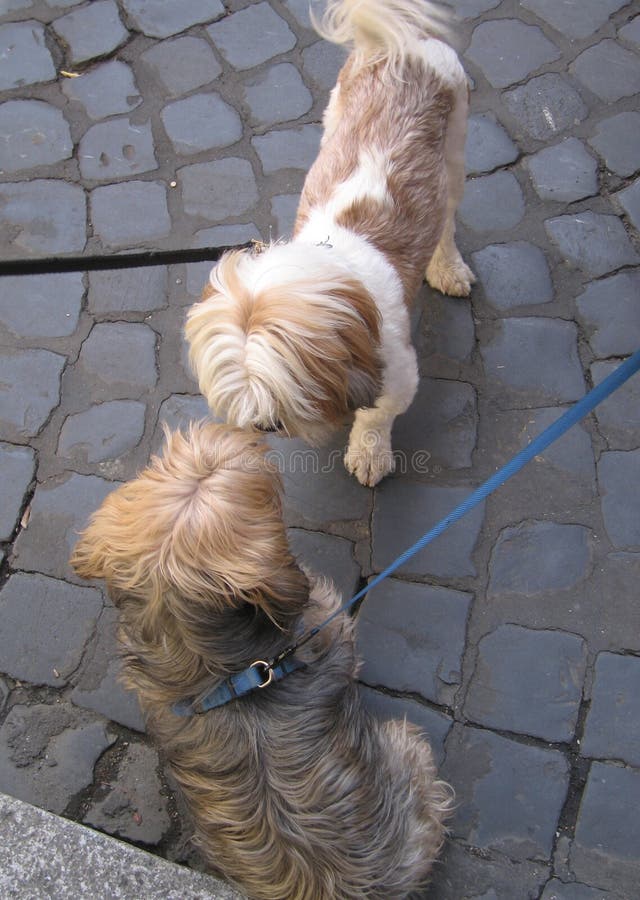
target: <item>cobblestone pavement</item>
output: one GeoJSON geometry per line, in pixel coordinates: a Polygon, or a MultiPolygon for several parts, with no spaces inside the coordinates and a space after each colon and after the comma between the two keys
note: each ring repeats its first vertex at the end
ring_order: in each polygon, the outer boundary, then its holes
{"type": "MultiPolygon", "coordinates": [[[[131,478],[161,444],[161,421],[176,425],[207,412],[188,370],[181,331],[185,309],[198,295],[211,263],[186,263],[182,251],[241,243],[288,232],[304,175],[319,143],[321,113],[342,56],[310,31],[305,0],[2,0],[0,24],[0,397],[0,790],[177,860],[200,864],[188,845],[182,814],[132,698],[117,685],[113,608],[98,588],[77,581],[66,562],[77,531],[115,483],[131,478]],[[176,251],[155,265],[99,270],[94,257],[150,250],[176,251]]],[[[590,900],[637,897],[640,872],[640,513],[640,379],[635,378],[485,504],[372,593],[357,616],[364,697],[379,716],[407,716],[427,731],[458,800],[450,839],[427,896],[433,900],[590,900]]],[[[314,569],[334,577],[346,594],[383,566],[640,344],[640,111],[640,2],[636,0],[451,0],[461,20],[456,33],[473,86],[468,153],[469,182],[459,216],[461,248],[480,278],[469,303],[422,289],[413,319],[422,377],[418,397],[395,428],[395,447],[403,454],[397,473],[371,492],[348,477],[334,451],[346,443],[342,433],[311,473],[303,444],[275,441],[284,474],[293,547],[314,569]]]]}

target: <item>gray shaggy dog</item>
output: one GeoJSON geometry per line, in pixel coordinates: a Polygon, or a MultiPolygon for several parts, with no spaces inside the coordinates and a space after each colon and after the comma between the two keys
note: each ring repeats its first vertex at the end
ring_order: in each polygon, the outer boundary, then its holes
{"type": "Polygon", "coordinates": [[[375,721],[359,704],[351,620],[342,614],[297,652],[305,666],[278,682],[202,714],[184,717],[173,711],[176,701],[202,698],[227,678],[259,660],[271,660],[294,641],[297,634],[325,619],[340,603],[330,583],[306,577],[290,553],[281,511],[280,479],[266,458],[267,448],[257,436],[225,425],[193,425],[188,435],[168,433],[165,451],[136,479],[107,496],[74,549],[71,563],[82,578],[103,578],[120,612],[120,637],[124,652],[123,680],[138,696],[151,733],[158,743],[193,815],[197,841],[210,866],[251,897],[266,900],[340,900],[348,898],[402,898],[423,884],[442,843],[451,790],[437,777],[429,744],[408,723],[375,721]]]}

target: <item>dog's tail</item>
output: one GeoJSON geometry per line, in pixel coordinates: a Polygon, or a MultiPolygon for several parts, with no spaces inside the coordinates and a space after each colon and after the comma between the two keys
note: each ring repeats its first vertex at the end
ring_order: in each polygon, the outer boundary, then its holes
{"type": "Polygon", "coordinates": [[[314,18],[314,26],[321,36],[334,43],[352,46],[356,54],[355,64],[357,68],[384,61],[393,74],[399,74],[407,58],[419,55],[419,43],[426,38],[435,37],[446,40],[450,33],[449,25],[451,12],[428,0],[329,0],[321,23],[314,18]]]}

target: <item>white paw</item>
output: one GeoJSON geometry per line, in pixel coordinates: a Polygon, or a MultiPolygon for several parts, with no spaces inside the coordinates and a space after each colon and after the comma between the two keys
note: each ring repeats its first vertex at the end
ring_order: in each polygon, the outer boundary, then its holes
{"type": "Polygon", "coordinates": [[[395,462],[391,446],[390,439],[373,430],[367,430],[356,436],[352,435],[344,459],[345,466],[350,473],[355,476],[362,485],[372,487],[395,470],[395,462]]]}
{"type": "Polygon", "coordinates": [[[465,297],[470,294],[472,284],[477,280],[472,271],[464,262],[461,257],[451,263],[445,263],[434,256],[427,269],[426,276],[428,282],[431,287],[449,296],[465,297]]]}

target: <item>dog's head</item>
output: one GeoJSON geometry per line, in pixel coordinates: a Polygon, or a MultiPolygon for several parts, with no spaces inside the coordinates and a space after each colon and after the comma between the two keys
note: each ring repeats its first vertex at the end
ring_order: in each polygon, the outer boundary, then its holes
{"type": "Polygon", "coordinates": [[[283,625],[297,613],[308,594],[308,582],[291,555],[282,518],[280,477],[266,458],[267,447],[256,435],[226,425],[193,424],[187,434],[167,431],[164,455],[152,459],[150,466],[135,479],[109,494],[79,539],[70,560],[80,577],[104,579],[114,600],[137,600],[148,627],[168,614],[187,630],[199,631],[202,622],[224,616],[225,611],[253,605],[283,625]]]}
{"type": "Polygon", "coordinates": [[[185,333],[190,346],[190,359],[202,392],[213,411],[235,425],[302,437],[314,444],[322,443],[353,409],[372,405],[380,390],[379,317],[375,304],[363,284],[341,265],[327,247],[297,244],[275,244],[261,253],[237,251],[226,254],[214,270],[202,300],[189,310],[185,333]]]}

